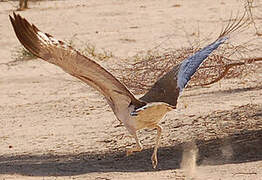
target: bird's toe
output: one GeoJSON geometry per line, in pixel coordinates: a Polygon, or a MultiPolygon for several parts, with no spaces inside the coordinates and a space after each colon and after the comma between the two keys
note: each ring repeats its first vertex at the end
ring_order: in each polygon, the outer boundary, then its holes
{"type": "Polygon", "coordinates": [[[126,151],[126,156],[130,156],[133,152],[132,150],[128,149],[126,151]]]}
{"type": "Polygon", "coordinates": [[[156,168],[158,163],[157,156],[156,155],[152,155],[151,159],[152,161],[152,165],[154,169],[156,168]]]}

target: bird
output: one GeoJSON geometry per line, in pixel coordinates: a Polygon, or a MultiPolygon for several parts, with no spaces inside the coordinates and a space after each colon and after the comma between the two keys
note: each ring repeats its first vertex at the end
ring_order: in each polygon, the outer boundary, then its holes
{"type": "Polygon", "coordinates": [[[179,97],[191,78],[206,58],[216,49],[230,38],[230,34],[234,32],[245,25],[244,16],[238,21],[230,21],[227,26],[223,28],[217,39],[176,65],[168,72],[153,84],[152,88],[140,98],[136,98],[128,88],[109,72],[96,62],[90,58],[85,56],[69,45],[62,41],[56,39],[50,34],[42,32],[34,25],[18,14],[13,13],[13,16],[9,15],[10,20],[16,35],[21,44],[31,53],[49,63],[56,65],[62,69],[67,73],[79,79],[88,85],[92,87],[101,93],[111,108],[117,119],[125,126],[127,130],[136,141],[136,147],[126,148],[126,155],[130,155],[134,152],[142,151],[143,147],[137,136],[137,131],[146,128],[157,130],[154,149],[151,157],[152,167],[156,168],[158,164],[157,152],[160,140],[162,129],[159,123],[168,112],[176,109],[177,101],[179,97]]]}
{"type": "Polygon", "coordinates": [[[19,0],[19,8],[16,10],[20,10],[21,12],[21,10],[28,9],[28,0],[19,0]]]}

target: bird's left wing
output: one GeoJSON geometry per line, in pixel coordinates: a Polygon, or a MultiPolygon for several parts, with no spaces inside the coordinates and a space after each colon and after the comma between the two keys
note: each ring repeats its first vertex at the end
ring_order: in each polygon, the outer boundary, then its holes
{"type": "Polygon", "coordinates": [[[127,110],[128,106],[131,104],[138,108],[146,104],[146,103],[136,99],[132,93],[110,73],[98,64],[92,60],[81,54],[70,46],[61,41],[57,40],[50,35],[46,33],[41,32],[38,28],[31,24],[25,19],[18,15],[14,14],[14,18],[10,16],[10,19],[17,37],[24,46],[28,50],[35,55],[48,62],[54,64],[58,66],[71,75],[81,80],[94,88],[104,95],[107,101],[117,117],[121,119],[122,112],[127,110]]]}
{"type": "Polygon", "coordinates": [[[190,57],[184,60],[173,68],[156,82],[148,92],[143,96],[139,99],[148,102],[164,102],[176,107],[178,97],[185,87],[191,78],[206,58],[215,50],[228,39],[230,34],[236,31],[244,28],[248,26],[248,20],[244,20],[246,13],[238,20],[229,21],[228,25],[224,29],[216,40],[212,43],[203,48],[190,57]]]}
{"type": "Polygon", "coordinates": [[[216,49],[218,48],[220,44],[224,43],[227,38],[223,37],[210,44],[194,54],[190,57],[184,60],[173,68],[156,82],[148,92],[142,97],[140,99],[147,102],[164,102],[169,104],[173,106],[176,106],[179,95],[182,91],[198,68],[202,63],[209,55],[211,53],[216,49]]]}

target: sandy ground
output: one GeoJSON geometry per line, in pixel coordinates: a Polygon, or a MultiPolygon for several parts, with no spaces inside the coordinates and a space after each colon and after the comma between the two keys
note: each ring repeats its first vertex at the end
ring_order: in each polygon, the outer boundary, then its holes
{"type": "MultiPolygon", "coordinates": [[[[158,155],[160,164],[156,170],[152,169],[150,157],[153,149],[155,132],[151,130],[144,130],[138,134],[145,149],[126,158],[125,153],[125,148],[134,145],[134,140],[130,138],[124,127],[115,127],[118,123],[109,107],[100,94],[89,87],[77,81],[58,68],[39,60],[34,60],[11,66],[0,64],[0,179],[94,179],[98,180],[121,179],[188,179],[209,180],[230,179],[243,179],[258,180],[262,178],[262,70],[258,69],[256,73],[240,79],[223,80],[206,88],[187,89],[179,100],[177,111],[169,112],[161,124],[164,128],[158,155]],[[187,143],[194,141],[193,146],[187,143]]],[[[30,9],[19,13],[35,24],[42,30],[50,33],[62,40],[76,39],[76,46],[80,47],[82,42],[89,42],[96,45],[97,49],[104,49],[112,51],[116,56],[125,57],[132,56],[138,52],[152,48],[166,40],[167,35],[172,37],[165,46],[178,47],[185,45],[185,29],[189,35],[199,31],[206,36],[213,32],[209,37],[215,39],[221,28],[221,20],[230,16],[231,10],[241,9],[241,1],[213,1],[205,0],[191,1],[147,0],[141,1],[115,0],[69,0],[67,1],[45,1],[34,3],[29,3],[30,9]]],[[[6,63],[12,61],[12,52],[19,44],[11,27],[8,17],[16,7],[17,2],[0,2],[0,63],[6,63]]],[[[253,32],[244,32],[242,36],[236,40],[240,42],[250,36],[253,32]]],[[[114,64],[114,60],[107,62],[99,62],[106,67],[114,64]]]]}

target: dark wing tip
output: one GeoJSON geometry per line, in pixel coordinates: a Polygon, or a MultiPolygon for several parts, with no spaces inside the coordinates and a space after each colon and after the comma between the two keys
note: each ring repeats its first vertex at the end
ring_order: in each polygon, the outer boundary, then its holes
{"type": "MultiPolygon", "coordinates": [[[[15,27],[15,19],[10,15],[9,14],[9,18],[13,27],[15,27]]],[[[14,14],[13,12],[14,18],[16,16],[15,12],[14,14]]]]}
{"type": "Polygon", "coordinates": [[[12,23],[13,23],[13,19],[14,20],[12,16],[10,15],[9,14],[9,18],[12,23]]]}
{"type": "Polygon", "coordinates": [[[13,18],[10,14],[9,16],[10,20],[16,35],[21,44],[28,50],[35,55],[39,57],[40,57],[40,49],[41,43],[37,35],[38,31],[39,31],[35,26],[30,24],[26,19],[21,17],[20,15],[13,12],[13,18]]]}

